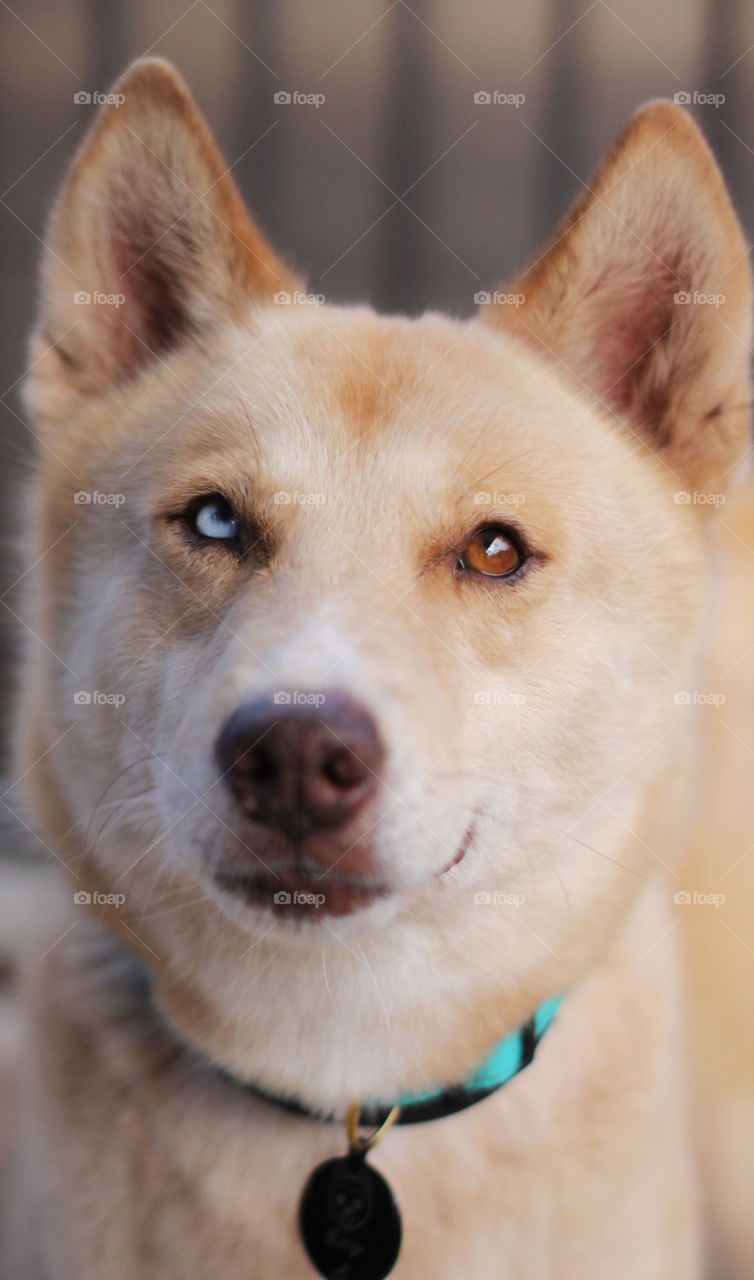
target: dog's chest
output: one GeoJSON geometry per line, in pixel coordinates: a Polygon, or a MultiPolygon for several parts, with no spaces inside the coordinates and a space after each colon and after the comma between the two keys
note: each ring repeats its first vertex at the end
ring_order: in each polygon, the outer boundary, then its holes
{"type": "MultiPolygon", "coordinates": [[[[646,1121],[646,1106],[607,1091],[580,1096],[554,1087],[546,1061],[471,1111],[444,1120],[393,1130],[370,1158],[393,1187],[403,1219],[403,1244],[393,1275],[399,1280],[511,1277],[523,1280],[580,1280],[686,1277],[684,1233],[668,1226],[683,1210],[682,1162],[677,1147],[667,1141],[668,1117],[665,1110],[662,1133],[646,1121]]],[[[71,1227],[72,1266],[60,1279],[97,1280],[106,1272],[146,1280],[158,1271],[165,1280],[192,1275],[195,1280],[311,1280],[315,1273],[306,1256],[298,1229],[299,1198],[310,1173],[321,1161],[345,1153],[345,1136],[339,1127],[298,1119],[224,1087],[211,1087],[209,1094],[159,1091],[152,1109],[105,1094],[77,1117],[61,1109],[56,1122],[68,1128],[57,1160],[71,1227]]]]}
{"type": "MultiPolygon", "coordinates": [[[[369,1158],[393,1188],[403,1219],[403,1243],[393,1275],[399,1280],[573,1280],[695,1280],[694,1206],[674,1024],[678,998],[667,960],[660,968],[655,949],[655,967],[640,972],[606,964],[570,994],[531,1066],[484,1102],[446,1119],[392,1128],[369,1158]]],[[[25,1231],[30,1245],[49,1237],[46,1267],[11,1272],[12,1280],[101,1280],[106,1274],[127,1280],[217,1280],[314,1280],[297,1227],[301,1193],[314,1167],[346,1152],[346,1135],[340,1127],[293,1116],[174,1052],[141,1014],[104,1025],[94,996],[79,981],[70,1002],[51,972],[35,1011],[40,1076],[31,1081],[35,1135],[33,1176],[53,1209],[25,1231]]]]}

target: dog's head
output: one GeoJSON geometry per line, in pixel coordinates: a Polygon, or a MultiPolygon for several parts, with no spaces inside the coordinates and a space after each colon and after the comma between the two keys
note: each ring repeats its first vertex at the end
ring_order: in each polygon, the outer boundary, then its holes
{"type": "Polygon", "coordinates": [[[105,109],[75,163],[51,222],[28,398],[40,444],[32,503],[37,523],[20,753],[48,839],[129,944],[143,950],[171,1015],[222,1062],[272,1080],[299,1033],[337,1033],[341,1052],[323,1088],[382,1092],[392,1070],[403,1083],[417,1061],[466,1061],[539,998],[569,985],[601,948],[646,877],[666,860],[706,577],[708,520],[745,450],[749,300],[744,243],[713,159],[688,115],[667,103],[648,106],[631,122],[553,243],[511,291],[491,297],[473,321],[392,318],[312,300],[254,227],[183,84],[164,63],[143,62],[123,81],[124,105],[105,109]],[[411,1051],[400,1066],[373,1042],[384,1012],[415,1020],[411,1051]],[[448,1031],[469,1007],[475,1015],[458,1044],[448,1031]],[[292,1017],[281,1031],[279,991],[286,990],[292,1017]],[[447,1025],[426,1009],[442,998],[447,1025]]]}

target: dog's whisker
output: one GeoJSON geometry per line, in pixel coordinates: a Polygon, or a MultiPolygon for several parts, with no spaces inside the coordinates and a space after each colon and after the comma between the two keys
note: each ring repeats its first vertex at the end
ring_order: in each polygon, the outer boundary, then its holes
{"type": "Polygon", "coordinates": [[[169,902],[178,895],[185,893],[186,889],[185,885],[174,887],[158,897],[156,901],[152,902],[155,887],[164,876],[169,872],[170,868],[165,864],[161,864],[157,869],[152,881],[152,886],[143,906],[145,911],[151,906],[158,908],[169,902]]]}
{"type": "Polygon", "coordinates": [[[648,882],[656,882],[658,878],[657,874],[646,875],[635,868],[626,865],[578,837],[572,832],[552,827],[559,837],[570,839],[579,845],[627,873],[648,882]]]}
{"type": "Polygon", "coordinates": [[[106,796],[112,787],[132,769],[149,760],[151,756],[142,754],[119,771],[108,783],[100,795],[92,811],[84,837],[85,842],[88,842],[91,830],[92,823],[104,801],[106,796]]]}
{"type": "Polygon", "coordinates": [[[321,949],[321,961],[324,984],[333,1007],[336,1007],[336,1002],[329,984],[326,960],[326,949],[324,945],[321,949]]]}
{"type": "MultiPolygon", "coordinates": [[[[156,888],[158,884],[168,870],[167,866],[163,863],[158,866],[152,879],[149,891],[146,899],[141,910],[144,912],[149,908],[156,888]]],[[[157,904],[158,906],[167,901],[178,892],[181,890],[174,888],[159,899],[157,904]]]]}
{"type": "Polygon", "coordinates": [[[138,918],[138,923],[163,917],[177,911],[192,907],[198,904],[209,900],[209,894],[204,890],[198,897],[194,898],[187,902],[182,902],[166,909],[153,911],[146,914],[142,913],[138,918]]]}
{"type": "Polygon", "coordinates": [[[101,840],[106,830],[122,817],[130,807],[143,806],[145,801],[146,793],[140,793],[112,803],[112,810],[104,819],[98,830],[95,838],[88,846],[92,853],[96,852],[100,845],[101,840]]]}

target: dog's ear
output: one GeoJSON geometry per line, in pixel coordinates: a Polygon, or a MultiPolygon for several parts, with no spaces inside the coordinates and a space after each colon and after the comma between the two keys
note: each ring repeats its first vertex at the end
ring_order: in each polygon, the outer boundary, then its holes
{"type": "Polygon", "coordinates": [[[612,147],[592,183],[548,248],[513,289],[525,299],[516,309],[505,303],[485,307],[487,319],[518,334],[558,361],[559,367],[611,411],[620,415],[639,438],[655,449],[691,488],[717,490],[746,452],[750,313],[750,285],[746,246],[717,165],[698,129],[683,108],[657,101],[638,112],[612,147]]]}
{"type": "Polygon", "coordinates": [[[75,159],[51,219],[42,268],[42,310],[35,336],[27,396],[38,417],[66,416],[80,398],[101,394],[186,340],[206,334],[224,320],[242,317],[253,299],[270,298],[275,290],[294,288],[294,281],[252,222],[205,123],[183,81],[169,64],[150,58],[136,63],[116,86],[75,159]]]}

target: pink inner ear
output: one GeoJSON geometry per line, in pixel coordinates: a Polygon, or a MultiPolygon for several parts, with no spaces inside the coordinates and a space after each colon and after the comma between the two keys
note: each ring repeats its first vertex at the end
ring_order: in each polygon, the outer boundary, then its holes
{"type": "Polygon", "coordinates": [[[607,405],[649,430],[657,427],[666,408],[672,381],[668,376],[668,337],[680,318],[673,296],[682,288],[677,275],[667,268],[650,281],[645,281],[641,292],[627,290],[616,302],[597,328],[593,345],[594,366],[597,372],[598,393],[607,405]]]}
{"type": "Polygon", "coordinates": [[[111,183],[109,197],[110,205],[109,234],[111,258],[117,275],[117,291],[123,293],[126,299],[117,316],[117,361],[126,376],[134,373],[151,359],[174,347],[190,333],[192,327],[187,307],[185,283],[181,278],[181,269],[189,269],[196,252],[186,225],[173,214],[170,221],[161,226],[160,207],[170,208],[169,203],[145,199],[138,194],[144,180],[133,174],[129,185],[126,175],[120,175],[119,181],[111,183]]]}

